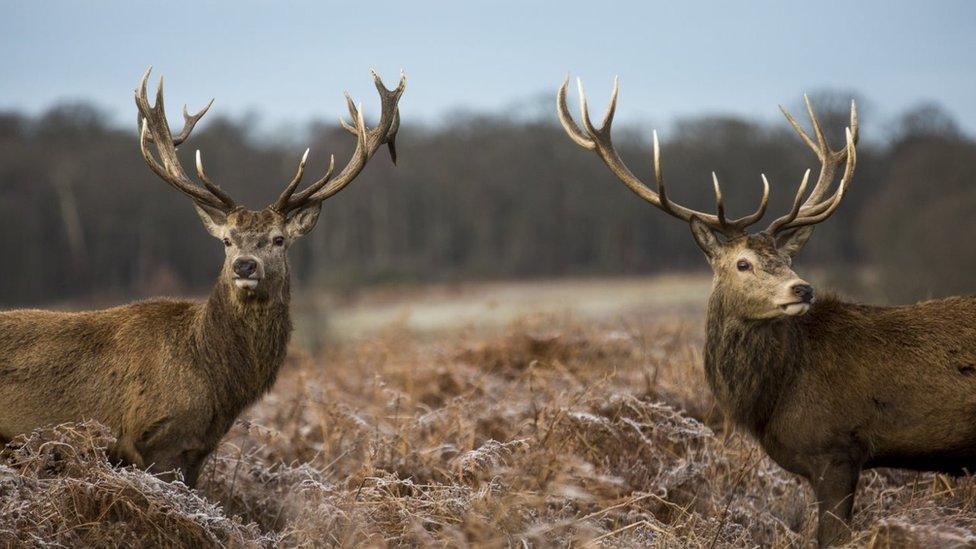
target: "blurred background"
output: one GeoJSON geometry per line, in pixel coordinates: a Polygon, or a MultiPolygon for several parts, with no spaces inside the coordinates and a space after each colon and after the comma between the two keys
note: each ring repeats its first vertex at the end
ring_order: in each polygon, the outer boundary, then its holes
{"type": "Polygon", "coordinates": [[[303,291],[348,295],[367,289],[494,281],[611,278],[707,272],[686,226],[635,198],[598,160],[569,141],[555,118],[554,93],[567,74],[583,77],[595,118],[602,110],[615,74],[622,88],[615,123],[616,145],[634,172],[651,182],[650,130],[656,127],[662,139],[664,168],[675,199],[694,208],[713,209],[709,172],[718,172],[733,216],[754,208],[764,172],[772,183],[770,218],[784,213],[805,168],[818,165],[777,111],[781,103],[805,123],[801,95],[808,92],[837,147],[854,97],[863,122],[857,177],[837,214],[822,226],[798,261],[798,271],[819,273],[818,283],[873,302],[896,302],[976,290],[976,82],[976,4],[960,0],[935,3],[919,14],[913,2],[536,2],[423,2],[362,4],[353,2],[3,2],[0,26],[0,254],[5,260],[0,306],[116,302],[143,295],[205,295],[220,268],[221,245],[206,234],[187,199],[153,176],[139,155],[132,93],[147,65],[164,76],[171,124],[179,127],[179,106],[197,109],[213,96],[217,100],[181,153],[191,174],[193,150],[202,150],[210,176],[238,199],[256,210],[274,199],[291,176],[305,146],[311,147],[310,174],[322,173],[331,152],[342,166],[351,150],[351,138],[336,124],[347,89],[374,121],[379,108],[368,70],[374,67],[392,87],[401,68],[408,74],[396,168],[382,150],[353,185],[326,203],[317,229],[292,250],[293,271],[303,291]]]}

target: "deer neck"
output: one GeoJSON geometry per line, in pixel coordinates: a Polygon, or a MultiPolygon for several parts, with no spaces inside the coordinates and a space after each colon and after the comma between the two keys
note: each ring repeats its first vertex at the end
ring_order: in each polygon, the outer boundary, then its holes
{"type": "Polygon", "coordinates": [[[809,347],[803,322],[794,317],[771,320],[753,320],[737,317],[728,298],[719,291],[713,291],[708,306],[704,363],[707,380],[718,400],[732,420],[749,429],[757,438],[762,436],[780,401],[789,395],[798,374],[804,366],[809,347]]]}
{"type": "Polygon", "coordinates": [[[199,361],[206,371],[211,381],[215,395],[235,417],[238,412],[270,389],[283,362],[292,327],[289,312],[290,286],[287,274],[280,280],[268,280],[268,292],[258,296],[245,296],[234,286],[228,273],[222,273],[210,296],[204,305],[195,335],[199,361]]]}

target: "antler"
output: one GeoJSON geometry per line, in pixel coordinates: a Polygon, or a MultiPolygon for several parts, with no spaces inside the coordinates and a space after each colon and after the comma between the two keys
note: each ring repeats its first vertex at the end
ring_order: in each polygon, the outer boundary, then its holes
{"type": "Polygon", "coordinates": [[[755,223],[764,215],[768,203],[769,185],[766,177],[762,176],[763,190],[759,206],[754,213],[729,221],[725,216],[721,189],[717,176],[712,174],[717,210],[717,214],[710,214],[690,209],[675,203],[668,198],[660,160],[660,148],[656,131],[653,135],[654,157],[654,169],[657,191],[651,189],[634,175],[621,160],[612,143],[611,136],[611,125],[615,111],[618,92],[618,83],[616,77],[607,110],[600,127],[596,129],[590,120],[582,82],[578,80],[583,130],[576,124],[568,110],[566,97],[569,80],[568,76],[557,92],[557,113],[564,128],[571,139],[583,148],[595,151],[613,173],[632,191],[646,201],[673,216],[686,221],[696,216],[712,228],[729,236],[741,235],[747,227],[755,223]]]}
{"type": "Polygon", "coordinates": [[[805,94],[804,99],[814,132],[816,141],[808,135],[791,114],[782,105],[780,108],[790,124],[800,137],[815,153],[822,163],[817,182],[807,199],[801,203],[811,171],[807,170],[795,196],[793,206],[789,213],[773,221],[765,232],[773,234],[809,225],[820,223],[832,215],[839,205],[852,179],[856,162],[856,144],[858,137],[858,121],[855,101],[851,101],[850,126],[845,129],[846,144],[844,148],[837,151],[830,149],[808,97],[805,94]],[[834,193],[828,198],[823,198],[835,177],[837,169],[841,163],[845,163],[844,173],[834,193]]]}
{"type": "Polygon", "coordinates": [[[202,109],[191,116],[183,106],[184,127],[175,138],[171,135],[164,108],[163,91],[163,80],[160,76],[156,97],[155,105],[150,105],[147,93],[148,80],[152,69],[150,66],[144,74],[135,93],[135,100],[138,110],[138,120],[140,128],[140,149],[143,157],[153,172],[173,187],[191,197],[197,204],[227,212],[236,208],[236,204],[231,197],[210,180],[204,172],[199,149],[196,155],[196,166],[198,175],[204,186],[200,187],[192,182],[183,170],[176,152],[176,147],[187,139],[196,124],[212,105],[213,99],[202,109]],[[149,149],[149,143],[154,144],[159,161],[149,149]]]}
{"type": "Polygon", "coordinates": [[[371,156],[384,144],[388,145],[392,161],[396,163],[395,139],[399,126],[398,102],[405,88],[406,78],[402,71],[398,86],[393,90],[387,90],[378,75],[373,71],[374,82],[381,99],[381,116],[375,128],[367,128],[363,118],[361,105],[357,107],[347,93],[346,100],[352,123],[340,119],[341,126],[356,136],[356,148],[349,162],[333,180],[334,156],[330,157],[330,164],[326,174],[321,178],[296,194],[297,189],[303,176],[308,154],[307,149],[300,162],[296,175],[270,207],[285,215],[304,206],[324,201],[340,191],[354,179],[362,170],[371,156]]]}

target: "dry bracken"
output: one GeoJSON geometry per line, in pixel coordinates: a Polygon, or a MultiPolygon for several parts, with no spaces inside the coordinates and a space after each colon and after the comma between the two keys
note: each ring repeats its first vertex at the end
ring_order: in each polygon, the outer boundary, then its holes
{"type": "MultiPolygon", "coordinates": [[[[451,333],[425,338],[394,329],[370,341],[339,343],[324,355],[311,357],[294,348],[275,389],[237,423],[202,471],[196,492],[135,469],[112,467],[103,450],[111,445],[110,433],[94,423],[64,425],[16,439],[0,455],[0,545],[55,546],[439,546],[560,546],[577,545],[677,547],[805,546],[812,538],[816,524],[815,502],[807,486],[772,463],[758,446],[732,429],[709,397],[698,354],[703,334],[683,322],[635,319],[608,324],[542,320],[517,322],[504,334],[451,333]]],[[[964,546],[976,543],[976,484],[970,478],[881,470],[863,475],[851,542],[857,546],[964,546]]]]}

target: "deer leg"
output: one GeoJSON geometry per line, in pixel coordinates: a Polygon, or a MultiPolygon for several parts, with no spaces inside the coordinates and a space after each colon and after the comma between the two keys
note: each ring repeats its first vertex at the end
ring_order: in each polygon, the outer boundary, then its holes
{"type": "Polygon", "coordinates": [[[142,456],[130,439],[121,437],[116,446],[111,453],[111,457],[113,461],[126,465],[133,465],[140,469],[144,469],[146,464],[142,456]]]}
{"type": "Polygon", "coordinates": [[[183,483],[191,488],[195,487],[203,464],[212,451],[208,448],[204,448],[195,444],[188,445],[162,446],[147,453],[144,461],[149,465],[149,469],[160,478],[168,482],[176,481],[181,474],[183,483]]]}
{"type": "Polygon", "coordinates": [[[179,477],[179,473],[182,473],[185,480],[185,465],[183,457],[184,453],[178,448],[167,448],[149,452],[145,454],[145,461],[148,467],[148,470],[164,481],[169,482],[176,481],[179,477]]]}
{"type": "Polygon", "coordinates": [[[201,444],[198,437],[178,429],[173,429],[173,422],[168,422],[148,431],[138,447],[141,452],[145,466],[154,474],[163,480],[170,482],[179,479],[181,475],[185,484],[192,488],[199,473],[199,465],[194,457],[201,452],[201,444]]]}
{"type": "Polygon", "coordinates": [[[849,526],[852,514],[854,496],[859,475],[859,467],[847,462],[831,461],[824,465],[819,476],[810,479],[818,502],[818,546],[823,547],[841,544],[845,541],[849,532],[849,526]]]}
{"type": "Polygon", "coordinates": [[[192,489],[196,486],[201,469],[211,452],[211,450],[189,450],[184,453],[184,461],[185,467],[183,470],[185,484],[192,489]]]}

